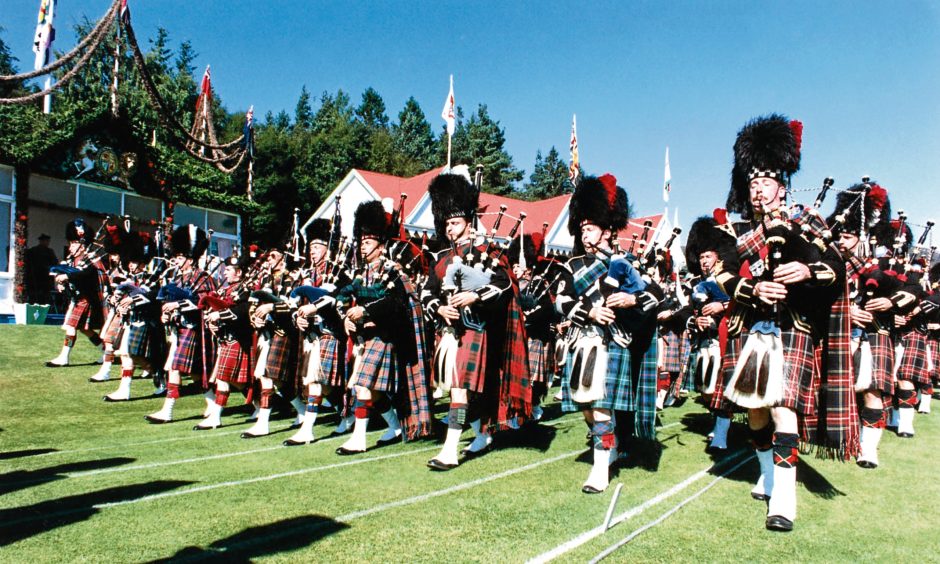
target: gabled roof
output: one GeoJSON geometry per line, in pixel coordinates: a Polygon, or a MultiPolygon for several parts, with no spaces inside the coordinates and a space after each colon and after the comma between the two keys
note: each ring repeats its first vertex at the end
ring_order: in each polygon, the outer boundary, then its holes
{"type": "Polygon", "coordinates": [[[403,178],[391,175],[358,169],[352,169],[359,174],[378,195],[380,199],[391,198],[397,204],[402,193],[407,194],[406,209],[412,209],[425,193],[431,180],[438,175],[444,167],[438,167],[416,176],[408,178],[403,178]]]}
{"type": "Polygon", "coordinates": [[[525,201],[498,195],[484,193],[480,194],[480,204],[481,222],[489,230],[495,217],[493,214],[499,211],[501,205],[507,206],[506,217],[501,223],[496,236],[507,237],[516,221],[508,218],[518,218],[521,211],[525,211],[526,215],[523,228],[525,233],[541,233],[544,223],[548,223],[549,227],[553,226],[570,199],[570,195],[563,195],[540,201],[525,201]]]}

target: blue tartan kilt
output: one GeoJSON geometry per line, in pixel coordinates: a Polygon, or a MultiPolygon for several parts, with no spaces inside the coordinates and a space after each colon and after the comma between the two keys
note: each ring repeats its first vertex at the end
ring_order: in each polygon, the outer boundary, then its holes
{"type": "Polygon", "coordinates": [[[396,366],[397,362],[393,345],[376,337],[366,341],[363,347],[354,344],[354,355],[352,373],[348,383],[348,387],[360,386],[371,390],[389,393],[397,392],[396,366]]]}
{"type": "Polygon", "coordinates": [[[154,332],[149,324],[145,322],[133,322],[125,325],[124,331],[126,342],[126,350],[127,354],[133,357],[149,357],[153,349],[153,338],[154,332]]]}
{"type": "Polygon", "coordinates": [[[562,380],[562,409],[566,412],[572,412],[590,409],[608,409],[626,411],[636,411],[636,395],[632,386],[631,371],[631,356],[629,351],[612,342],[607,345],[608,363],[605,385],[605,397],[590,404],[579,404],[574,402],[571,397],[570,383],[572,375],[573,353],[569,351],[566,361],[564,376],[562,380]]]}

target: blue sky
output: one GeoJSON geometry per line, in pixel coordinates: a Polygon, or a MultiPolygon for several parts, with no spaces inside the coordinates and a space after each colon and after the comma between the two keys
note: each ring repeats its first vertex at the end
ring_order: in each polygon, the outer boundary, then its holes
{"type": "MultiPolygon", "coordinates": [[[[454,74],[456,99],[467,113],[483,102],[506,130],[508,148],[517,166],[531,172],[536,150],[556,146],[566,157],[571,115],[577,112],[582,164],[591,172],[614,172],[642,214],[660,211],[665,146],[669,145],[673,182],[672,206],[679,206],[682,223],[725,203],[735,134],[750,117],[776,111],[804,121],[803,165],[794,187],[815,189],[795,196],[809,204],[826,175],[835,177],[837,187],[845,187],[868,173],[889,190],[895,209],[905,209],[916,223],[940,215],[940,106],[940,4],[928,2],[808,1],[465,2],[333,2],[130,0],[137,35],[149,38],[158,25],[167,28],[174,44],[187,38],[194,43],[200,67],[211,63],[215,87],[230,110],[254,104],[257,114],[293,109],[303,84],[314,94],[343,88],[356,100],[369,85],[382,94],[393,120],[409,95],[416,96],[436,130],[450,72],[454,74]]],[[[32,64],[31,41],[39,0],[4,0],[0,23],[22,69],[32,64]]],[[[76,43],[69,27],[83,15],[96,19],[108,7],[108,0],[60,0],[57,13],[58,49],[68,49],[76,43]]]]}

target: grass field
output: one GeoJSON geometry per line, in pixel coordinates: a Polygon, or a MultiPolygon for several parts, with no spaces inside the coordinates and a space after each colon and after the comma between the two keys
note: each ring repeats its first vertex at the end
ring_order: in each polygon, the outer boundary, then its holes
{"type": "MultiPolygon", "coordinates": [[[[584,425],[577,416],[560,414],[556,403],[548,404],[546,422],[497,437],[498,450],[447,473],[432,473],[424,465],[440,446],[432,440],[372,449],[360,457],[339,457],[333,452],[343,439],[328,438],[337,421],[333,413],[322,414],[315,430],[321,441],[304,447],[283,448],[289,414],[272,421],[272,436],[248,441],[238,436],[246,427],[247,408],[227,410],[222,428],[211,432],[192,432],[205,402],[197,395],[184,396],[177,404],[174,424],[156,426],[145,423],[142,416],[159,408],[162,400],[146,398],[113,405],[100,401],[117,383],[88,384],[96,354],[82,339],[73,354],[74,367],[50,371],[42,363],[56,354],[62,338],[58,328],[0,326],[0,562],[282,561],[456,561],[519,562],[556,555],[559,561],[588,561],[620,543],[608,561],[934,561],[938,559],[940,427],[938,414],[916,416],[917,438],[906,441],[886,432],[880,451],[882,466],[873,471],[805,456],[798,470],[799,517],[791,534],[764,531],[765,505],[748,496],[758,471],[741,424],[732,426],[730,453],[714,459],[704,452],[704,436],[711,424],[702,407],[691,402],[663,412],[658,451],[635,452],[603,495],[583,495],[579,489],[589,469],[584,425]],[[624,485],[613,515],[616,525],[605,532],[600,528],[617,483],[624,485]]],[[[135,380],[133,398],[151,392],[150,381],[135,380]]]]}

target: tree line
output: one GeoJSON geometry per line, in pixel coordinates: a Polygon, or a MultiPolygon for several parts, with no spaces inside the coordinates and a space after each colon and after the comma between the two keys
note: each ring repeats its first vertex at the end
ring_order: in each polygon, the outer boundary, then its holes
{"type": "MultiPolygon", "coordinates": [[[[180,139],[162,125],[159,114],[150,103],[127,49],[122,49],[119,79],[119,114],[136,143],[148,147],[160,184],[132,187],[140,193],[165,196],[165,186],[172,186],[173,198],[188,203],[243,212],[244,240],[276,245],[284,238],[295,207],[305,218],[319,206],[352,167],[406,177],[446,164],[447,140],[443,125],[436,132],[417,100],[411,96],[392,120],[382,97],[376,89],[368,87],[354,104],[350,94],[342,90],[314,95],[303,85],[292,114],[284,110],[255,118],[255,156],[253,172],[254,202],[246,200],[247,167],[228,175],[184,153],[180,139]]],[[[72,139],[90,124],[98,123],[110,113],[110,95],[115,39],[111,36],[72,81],[55,94],[52,115],[43,115],[40,104],[0,107],[0,162],[11,164],[32,163],[72,139]]],[[[483,188],[488,192],[528,200],[541,200],[571,191],[566,161],[553,146],[544,154],[539,150],[528,178],[505,148],[506,130],[491,115],[486,104],[481,104],[468,116],[458,106],[456,129],[452,139],[452,163],[483,166],[483,188]]],[[[193,122],[198,89],[195,48],[188,39],[172,47],[168,31],[160,27],[144,52],[148,73],[177,120],[185,125],[193,122]]],[[[214,90],[212,113],[220,143],[240,135],[246,112],[229,110],[214,90]]],[[[0,75],[16,74],[18,66],[0,32],[0,75]]],[[[38,90],[35,84],[0,83],[0,97],[38,90]]],[[[86,19],[75,26],[76,36],[83,37],[94,25],[86,19]]]]}

